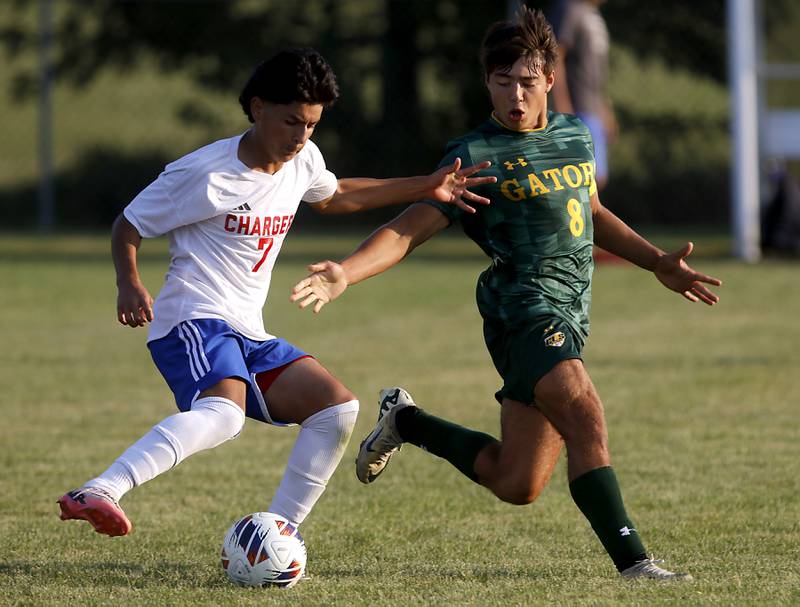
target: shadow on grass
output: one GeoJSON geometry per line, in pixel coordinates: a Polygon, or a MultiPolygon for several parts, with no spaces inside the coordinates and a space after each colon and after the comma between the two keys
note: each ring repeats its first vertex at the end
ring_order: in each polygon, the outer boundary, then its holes
{"type": "Polygon", "coordinates": [[[379,578],[387,575],[393,578],[401,580],[406,579],[411,583],[415,580],[446,580],[466,582],[496,582],[500,580],[514,580],[541,581],[554,579],[552,572],[528,569],[513,570],[499,567],[475,567],[471,570],[463,569],[446,569],[439,567],[415,570],[404,569],[393,572],[384,569],[354,568],[316,567],[312,573],[312,578],[328,579],[342,579],[379,578]]]}
{"type": "Polygon", "coordinates": [[[63,583],[71,583],[76,586],[127,587],[153,587],[178,584],[209,588],[222,587],[228,584],[223,575],[208,578],[205,569],[199,569],[186,563],[176,563],[162,562],[155,565],[143,565],[139,563],[109,562],[82,563],[51,561],[45,563],[21,561],[0,563],[0,580],[4,577],[28,580],[36,584],[63,583]]]}

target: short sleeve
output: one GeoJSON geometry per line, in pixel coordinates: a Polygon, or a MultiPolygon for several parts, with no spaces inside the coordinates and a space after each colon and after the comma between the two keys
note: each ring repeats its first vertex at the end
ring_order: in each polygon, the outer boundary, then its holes
{"type": "MultiPolygon", "coordinates": [[[[452,142],[448,144],[445,157],[440,162],[437,169],[452,164],[456,158],[461,158],[462,162],[462,166],[468,166],[472,164],[467,146],[461,142],[452,142]]],[[[436,208],[446,216],[451,225],[456,222],[463,216],[464,212],[462,209],[455,205],[429,199],[425,199],[419,202],[427,204],[436,208]]]]}
{"type": "Polygon", "coordinates": [[[307,152],[305,159],[310,175],[309,184],[301,199],[307,203],[317,203],[327,199],[334,195],[338,186],[338,182],[336,177],[331,171],[327,170],[324,158],[318,147],[310,140],[306,145],[305,151],[307,152]]]}
{"type": "Polygon", "coordinates": [[[137,230],[142,237],[151,238],[165,234],[179,227],[204,220],[215,215],[217,210],[206,195],[208,179],[196,179],[187,167],[174,163],[167,166],[157,179],[140,192],[123,211],[124,216],[137,230]]]}
{"type": "Polygon", "coordinates": [[[331,197],[336,192],[338,185],[338,181],[336,177],[331,171],[324,169],[315,181],[311,185],[303,196],[303,201],[309,203],[318,203],[331,197]]]}

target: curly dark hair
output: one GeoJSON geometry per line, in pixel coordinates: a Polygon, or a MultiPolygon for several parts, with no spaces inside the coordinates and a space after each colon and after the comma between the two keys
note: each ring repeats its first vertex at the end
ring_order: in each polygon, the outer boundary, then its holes
{"type": "Polygon", "coordinates": [[[554,71],[557,58],[557,39],[550,24],[541,11],[534,11],[523,5],[518,12],[514,22],[502,21],[492,24],[487,30],[481,46],[480,57],[486,77],[496,71],[508,71],[519,58],[526,58],[534,72],[549,75],[554,71]]]}
{"type": "Polygon", "coordinates": [[[240,94],[239,101],[250,122],[254,122],[250,107],[253,97],[257,97],[265,101],[280,104],[288,104],[296,102],[322,105],[328,107],[334,103],[340,94],[333,70],[320,53],[311,48],[291,48],[280,51],[270,58],[258,64],[240,94]]]}

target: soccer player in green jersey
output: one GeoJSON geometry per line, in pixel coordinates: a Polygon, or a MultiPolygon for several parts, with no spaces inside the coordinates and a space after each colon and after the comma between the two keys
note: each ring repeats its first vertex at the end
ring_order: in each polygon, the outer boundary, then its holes
{"type": "Polygon", "coordinates": [[[487,173],[498,178],[475,191],[491,200],[491,205],[467,210],[428,201],[415,204],[377,231],[339,264],[329,261],[310,265],[311,275],[296,285],[291,299],[318,312],[350,286],[394,266],[419,245],[456,220],[492,261],[478,280],[477,296],[487,347],[504,383],[496,395],[501,404],[501,439],[468,429],[423,412],[403,388],[391,388],[381,391],[378,423],[361,445],[356,463],[358,479],[367,484],[375,480],[402,443],[409,442],[451,462],[458,470],[508,503],[527,504],[535,500],[549,480],[563,445],[567,447],[570,493],[624,578],[691,579],[661,568],[649,557],[636,528],[626,512],[610,458],[603,406],[580,357],[587,336],[594,243],[652,273],[662,284],[691,301],[714,305],[719,299],[705,284],[721,285],[718,279],[695,272],[686,262],[692,243],[668,255],[644,239],[600,203],[595,182],[592,142],[587,128],[574,116],[547,112],[547,94],[553,85],[557,45],[550,26],[540,13],[522,9],[515,21],[491,25],[482,44],[482,61],[493,108],[492,117],[473,131],[451,142],[443,165],[459,157],[469,164],[492,161],[487,173]]]}

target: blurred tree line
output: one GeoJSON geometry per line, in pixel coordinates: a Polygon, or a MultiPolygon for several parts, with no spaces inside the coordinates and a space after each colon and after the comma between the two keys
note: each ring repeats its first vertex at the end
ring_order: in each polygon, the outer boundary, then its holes
{"type": "MultiPolygon", "coordinates": [[[[342,98],[326,115],[315,136],[331,168],[340,176],[390,176],[429,172],[438,164],[445,142],[483,121],[490,110],[477,57],[479,44],[488,24],[506,17],[507,3],[496,0],[309,0],[299,4],[288,0],[207,0],[185,1],[85,0],[78,2],[55,0],[54,71],[60,85],[79,89],[91,86],[103,73],[142,74],[144,65],[160,74],[188,77],[196,89],[190,102],[162,106],[182,128],[196,133],[196,145],[243,130],[248,125],[242,115],[232,116],[240,89],[256,62],[283,46],[314,46],[325,55],[339,76],[342,98]],[[230,98],[223,112],[210,99],[230,98]]],[[[728,211],[728,132],[724,0],[676,0],[666,3],[615,0],[603,6],[613,43],[611,92],[621,125],[621,138],[612,149],[611,181],[603,196],[607,204],[631,222],[725,223],[728,211]]],[[[169,145],[138,149],[108,144],[77,150],[57,175],[58,223],[63,226],[108,225],[118,211],[170,161],[191,149],[170,149],[169,145]]],[[[35,51],[37,40],[36,20],[6,19],[0,26],[0,45],[10,60],[9,92],[18,103],[35,102],[38,78],[34,65],[16,66],[14,59],[35,51]]],[[[0,218],[3,226],[12,212],[19,222],[20,208],[30,209],[29,225],[35,224],[35,182],[0,185],[0,218]]],[[[13,13],[30,13],[30,2],[10,0],[13,13]]],[[[121,125],[129,119],[110,103],[106,109],[121,125]]],[[[793,0],[772,0],[791,13],[793,0]]],[[[550,2],[529,0],[531,7],[548,9],[550,2]]],[[[134,128],[151,129],[146,120],[134,128]]],[[[78,118],[91,123],[93,115],[78,118]]]]}

